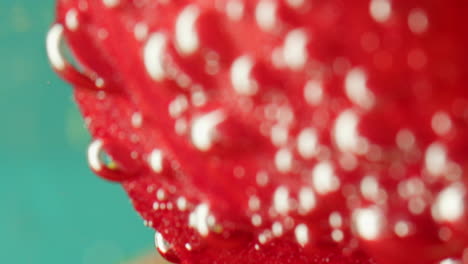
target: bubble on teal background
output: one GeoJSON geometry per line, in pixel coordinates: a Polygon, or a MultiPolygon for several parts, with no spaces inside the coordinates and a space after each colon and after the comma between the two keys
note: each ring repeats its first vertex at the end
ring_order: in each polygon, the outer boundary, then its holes
{"type": "Polygon", "coordinates": [[[45,52],[45,36],[50,25],[53,21],[54,0],[1,0],[0,5],[0,74],[2,81],[0,85],[0,164],[1,171],[0,192],[0,263],[45,263],[96,264],[121,263],[152,248],[152,231],[144,227],[141,220],[134,211],[127,197],[120,186],[103,181],[91,173],[86,163],[85,152],[89,139],[81,118],[73,102],[70,87],[58,78],[49,67],[45,52]]]}

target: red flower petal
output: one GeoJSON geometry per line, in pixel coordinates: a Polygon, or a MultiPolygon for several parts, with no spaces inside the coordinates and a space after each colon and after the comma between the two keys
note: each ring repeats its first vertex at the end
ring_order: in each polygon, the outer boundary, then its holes
{"type": "Polygon", "coordinates": [[[392,1],[388,0],[330,1],[276,0],[245,1],[239,0],[203,1],[109,0],[105,1],[61,0],[58,5],[58,19],[48,35],[48,52],[54,69],[75,86],[75,96],[95,140],[89,148],[89,163],[96,173],[109,180],[121,182],[147,224],[155,228],[159,251],[171,261],[185,263],[430,263],[462,261],[468,240],[466,206],[467,123],[468,95],[466,91],[468,28],[464,26],[468,4],[461,0],[435,1],[392,1]],[[63,34],[78,65],[66,61],[59,48],[63,34]],[[102,156],[104,151],[113,159],[108,165],[102,156]]]}

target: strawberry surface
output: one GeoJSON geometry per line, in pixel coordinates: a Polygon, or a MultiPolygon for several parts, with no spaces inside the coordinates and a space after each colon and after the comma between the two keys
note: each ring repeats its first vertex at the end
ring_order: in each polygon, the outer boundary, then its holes
{"type": "Polygon", "coordinates": [[[59,0],[56,20],[48,35],[47,48],[52,66],[65,79],[74,85],[75,97],[94,139],[87,152],[91,168],[103,178],[121,183],[146,224],[154,228],[157,248],[168,260],[178,263],[289,263],[377,264],[406,263],[468,263],[468,241],[466,205],[468,94],[466,87],[468,72],[468,29],[465,22],[468,2],[461,0],[433,1],[345,0],[218,0],[190,1],[168,0],[59,0]],[[69,61],[60,47],[63,37],[76,61],[69,61]]]}

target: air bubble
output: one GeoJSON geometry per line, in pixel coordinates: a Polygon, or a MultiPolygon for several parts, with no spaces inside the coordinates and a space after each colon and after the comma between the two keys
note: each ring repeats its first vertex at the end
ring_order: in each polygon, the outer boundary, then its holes
{"type": "Polygon", "coordinates": [[[87,153],[88,163],[91,169],[97,174],[103,178],[110,181],[115,181],[120,182],[128,179],[134,176],[132,173],[122,172],[117,163],[113,160],[111,156],[106,153],[104,149],[104,143],[102,139],[96,139],[89,145],[87,153]]]}
{"type": "Polygon", "coordinates": [[[179,263],[180,261],[179,259],[172,248],[172,245],[166,240],[164,238],[160,232],[156,231],[154,239],[155,239],[155,246],[158,251],[162,257],[163,257],[167,260],[174,263],[179,263]]]}

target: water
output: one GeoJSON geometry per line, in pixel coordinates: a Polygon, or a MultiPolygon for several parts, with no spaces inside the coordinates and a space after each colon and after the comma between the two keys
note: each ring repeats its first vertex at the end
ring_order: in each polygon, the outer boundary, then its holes
{"type": "Polygon", "coordinates": [[[45,37],[53,20],[53,0],[0,0],[0,74],[1,78],[0,91],[0,232],[0,263],[34,264],[38,263],[57,264],[62,263],[81,264],[123,263],[152,249],[152,234],[150,229],[144,227],[125,194],[118,185],[108,183],[92,174],[86,162],[86,150],[90,139],[84,127],[83,122],[72,100],[70,87],[59,79],[50,68],[45,51],[45,37]]]}

